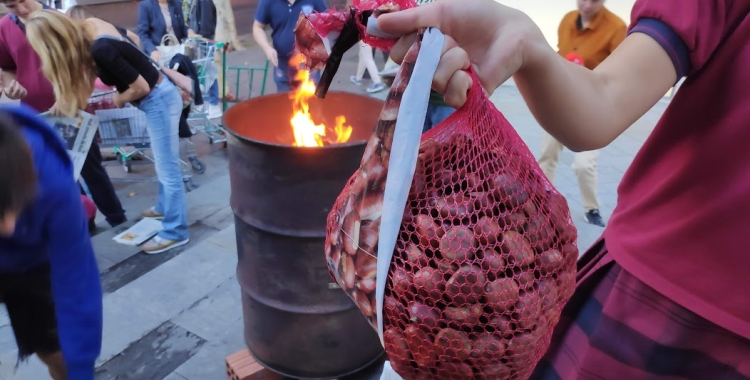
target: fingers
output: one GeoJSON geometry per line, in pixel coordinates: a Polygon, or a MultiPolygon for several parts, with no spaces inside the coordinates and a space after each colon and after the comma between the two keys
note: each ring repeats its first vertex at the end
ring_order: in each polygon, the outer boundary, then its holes
{"type": "Polygon", "coordinates": [[[401,11],[383,14],[377,18],[379,29],[386,33],[396,35],[404,35],[409,34],[421,28],[430,27],[436,27],[442,30],[445,25],[441,25],[441,14],[444,8],[445,2],[440,1],[426,5],[401,11]]]}
{"type": "Polygon", "coordinates": [[[8,86],[4,90],[7,96],[11,99],[18,99],[22,98],[26,96],[26,91],[24,87],[19,84],[16,80],[12,80],[8,86]]]}
{"type": "MultiPolygon", "coordinates": [[[[413,44],[417,35],[417,31],[404,36],[399,39],[391,50],[389,54],[390,58],[396,63],[401,64],[406,54],[413,44]]],[[[444,38],[445,38],[444,43],[441,54],[445,54],[449,50],[457,46],[456,41],[449,36],[445,35],[444,38]]]]}
{"type": "Polygon", "coordinates": [[[456,72],[469,69],[470,65],[470,61],[468,55],[465,50],[457,47],[453,47],[443,54],[438,64],[434,77],[433,76],[432,88],[439,93],[445,93],[450,82],[450,81],[456,72]]]}
{"type": "Polygon", "coordinates": [[[400,38],[392,48],[389,54],[390,58],[396,63],[400,65],[402,63],[403,59],[410,48],[413,44],[416,38],[417,34],[415,31],[414,33],[410,33],[400,38]]]}
{"type": "Polygon", "coordinates": [[[459,108],[463,106],[467,99],[467,93],[472,85],[472,80],[470,74],[462,70],[455,71],[449,80],[444,95],[444,99],[445,103],[454,108],[459,108]]]}

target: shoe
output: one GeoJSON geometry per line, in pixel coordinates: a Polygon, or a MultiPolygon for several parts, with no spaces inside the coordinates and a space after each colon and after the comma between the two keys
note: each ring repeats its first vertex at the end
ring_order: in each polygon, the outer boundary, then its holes
{"type": "Polygon", "coordinates": [[[589,211],[585,213],[585,219],[587,223],[601,227],[605,227],[605,223],[604,223],[599,211],[599,210],[595,209],[589,211]]]}
{"type": "Polygon", "coordinates": [[[382,77],[395,77],[395,76],[398,72],[401,66],[394,63],[393,65],[388,65],[387,63],[383,70],[378,73],[382,77]]]}
{"type": "Polygon", "coordinates": [[[233,102],[237,100],[236,96],[234,94],[230,93],[226,93],[224,99],[225,100],[229,102],[233,102]]]}
{"type": "Polygon", "coordinates": [[[88,229],[89,233],[96,231],[97,227],[97,225],[95,221],[95,219],[91,218],[93,219],[89,219],[88,224],[88,229]]]}
{"type": "Polygon", "coordinates": [[[208,118],[211,119],[215,119],[220,118],[223,116],[223,112],[221,106],[219,105],[209,105],[208,110],[208,118]]]}
{"type": "Polygon", "coordinates": [[[115,220],[109,220],[107,221],[110,225],[113,228],[125,223],[126,221],[127,223],[127,218],[124,216],[122,216],[122,217],[115,220]]]}
{"type": "Polygon", "coordinates": [[[379,83],[374,84],[365,90],[369,93],[375,93],[384,90],[386,87],[384,83],[381,82],[379,83]]]}
{"type": "Polygon", "coordinates": [[[142,247],[143,251],[148,254],[156,254],[164,252],[169,250],[175,248],[182,246],[188,243],[190,239],[186,239],[181,241],[173,241],[161,238],[157,235],[145,243],[142,247]]]}
{"type": "Polygon", "coordinates": [[[160,213],[155,210],[155,207],[151,207],[143,211],[141,214],[144,218],[163,219],[164,215],[160,213]]]}
{"type": "Polygon", "coordinates": [[[350,81],[353,83],[357,85],[361,85],[362,83],[362,79],[358,78],[354,75],[350,77],[350,81]]]}

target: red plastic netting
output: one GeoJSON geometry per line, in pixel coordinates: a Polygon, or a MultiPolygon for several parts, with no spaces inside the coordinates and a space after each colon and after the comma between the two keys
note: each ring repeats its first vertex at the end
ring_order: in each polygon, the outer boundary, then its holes
{"type": "MultiPolygon", "coordinates": [[[[386,283],[383,315],[385,348],[393,369],[405,379],[527,379],[549,346],[553,328],[558,322],[562,308],[573,293],[578,249],[576,245],[577,232],[571,220],[566,200],[547,180],[527,147],[510,124],[488,99],[475,78],[466,105],[422,137],[417,165],[386,283]]],[[[412,73],[414,57],[407,57],[388,97],[359,169],[350,180],[335,203],[328,219],[326,256],[333,278],[350,295],[377,330],[377,311],[375,292],[380,211],[388,166],[398,164],[398,158],[389,162],[392,133],[402,93],[412,73]]]]}
{"type": "Polygon", "coordinates": [[[356,26],[357,31],[361,40],[372,47],[389,52],[397,40],[370,35],[366,33],[366,19],[370,14],[374,17],[382,13],[412,8],[417,6],[414,0],[354,0],[348,9],[333,9],[323,12],[314,12],[308,15],[300,14],[295,30],[295,48],[306,58],[305,67],[312,71],[322,68],[326,63],[330,54],[326,49],[327,42],[329,50],[338,37],[345,34],[348,21],[353,21],[352,25],[356,26]],[[327,39],[326,43],[322,42],[327,39]]]}

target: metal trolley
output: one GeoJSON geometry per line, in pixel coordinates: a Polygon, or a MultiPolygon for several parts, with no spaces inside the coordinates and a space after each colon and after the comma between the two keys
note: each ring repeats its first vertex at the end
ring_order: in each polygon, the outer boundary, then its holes
{"type": "MultiPolygon", "coordinates": [[[[150,146],[150,140],[147,129],[147,120],[144,112],[133,106],[129,105],[119,109],[115,107],[112,99],[116,91],[103,91],[97,90],[89,99],[87,111],[96,115],[99,119],[98,133],[101,147],[112,147],[118,162],[123,168],[126,173],[131,173],[134,160],[144,160],[154,164],[154,159],[145,153],[150,146]]],[[[183,181],[188,191],[196,187],[192,181],[191,167],[181,159],[183,181]]],[[[113,178],[113,181],[129,182],[152,181],[158,181],[157,177],[147,178],[129,178],[113,178]]],[[[198,159],[191,156],[191,161],[198,159]]]]}
{"type": "Polygon", "coordinates": [[[209,109],[207,99],[211,85],[216,81],[219,75],[219,68],[214,64],[217,45],[211,42],[198,38],[191,38],[186,44],[186,49],[185,53],[192,61],[197,71],[200,90],[205,102],[200,106],[193,104],[188,119],[188,123],[193,131],[201,132],[208,136],[210,143],[222,143],[226,141],[224,130],[220,125],[213,122],[209,116],[209,109]]]}

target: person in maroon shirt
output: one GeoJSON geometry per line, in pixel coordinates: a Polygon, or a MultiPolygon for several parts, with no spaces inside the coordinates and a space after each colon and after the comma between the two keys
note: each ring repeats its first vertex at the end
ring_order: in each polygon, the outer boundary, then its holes
{"type": "Polygon", "coordinates": [[[378,25],[383,32],[404,36],[390,54],[398,63],[403,57],[417,28],[433,26],[449,36],[432,87],[443,94],[448,105],[462,107],[472,80],[466,70],[473,64],[483,86],[490,92],[512,76],[539,125],[573,151],[603,149],[650,109],[684,76],[685,80],[626,173],[618,189],[618,204],[603,235],[580,259],[576,291],[554,331],[551,346],[531,377],[535,380],[612,379],[619,380],[750,379],[750,304],[746,292],[750,285],[750,256],[744,237],[750,230],[750,126],[750,1],[729,0],[635,0],[628,36],[616,50],[592,71],[558,56],[528,15],[490,0],[444,0],[426,6],[379,16],[378,25]]]}
{"type": "MultiPolygon", "coordinates": [[[[33,12],[47,7],[34,0],[0,0],[10,12],[0,19],[0,79],[0,97],[3,93],[9,98],[28,105],[41,113],[49,110],[55,105],[55,97],[51,83],[43,76],[39,57],[29,44],[25,34],[25,22],[33,12]]],[[[125,212],[106,171],[102,164],[102,154],[95,140],[90,149],[81,171],[81,176],[88,187],[94,201],[111,226],[118,226],[126,221],[125,212]]]]}

